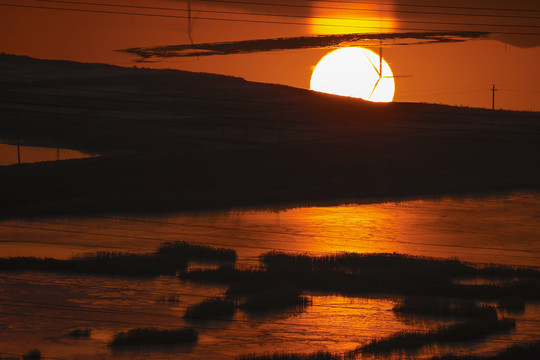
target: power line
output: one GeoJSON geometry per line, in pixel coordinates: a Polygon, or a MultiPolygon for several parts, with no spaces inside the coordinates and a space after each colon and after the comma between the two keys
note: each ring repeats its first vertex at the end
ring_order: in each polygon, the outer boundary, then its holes
{"type": "MultiPolygon", "coordinates": [[[[183,95],[169,95],[141,92],[143,93],[120,91],[92,89],[64,87],[60,87],[52,85],[41,85],[22,83],[18,83],[2,82],[1,84],[5,85],[38,88],[53,89],[99,93],[108,94],[114,94],[135,96],[169,98],[173,100],[183,99],[208,101],[231,102],[254,104],[271,105],[271,108],[266,108],[265,111],[269,112],[297,114],[304,114],[306,111],[284,111],[275,109],[276,105],[299,106],[299,103],[284,102],[282,101],[278,102],[255,100],[229,98],[201,97],[183,95]]],[[[475,113],[473,117],[505,118],[509,118],[512,122],[507,125],[516,126],[514,122],[514,115],[503,113],[484,112],[482,113],[475,113]]],[[[410,113],[433,114],[448,114],[460,116],[470,116],[472,115],[460,112],[415,110],[407,109],[402,111],[410,113]]],[[[151,102],[139,100],[137,103],[153,105],[176,105],[173,103],[169,103],[151,102]]],[[[127,102],[132,103],[132,100],[101,98],[93,97],[89,99],[102,99],[106,101],[127,102]]],[[[307,123],[307,121],[286,119],[285,122],[298,123],[307,123]]],[[[227,107],[220,107],[220,108],[238,110],[244,110],[244,107],[227,107]]],[[[47,94],[35,94],[31,93],[30,94],[43,96],[56,97],[55,95],[47,94]]],[[[7,91],[3,90],[4,93],[26,94],[26,93],[7,91]]],[[[78,99],[88,99],[87,97],[83,97],[69,96],[78,99]]],[[[178,113],[162,112],[160,113],[178,115],[178,113]]],[[[193,104],[192,107],[196,107],[203,108],[202,106],[193,104]]],[[[496,125],[503,126],[507,124],[497,123],[496,125]]],[[[537,117],[532,120],[538,121],[540,118],[537,117]]],[[[68,95],[62,94],[61,97],[65,97],[68,95]]],[[[430,119],[430,124],[435,120],[430,119]]],[[[58,104],[50,104],[53,105],[58,107],[58,104]]],[[[482,85],[474,85],[474,87],[482,85]]],[[[184,102],[181,106],[185,106],[184,102]]]]}
{"type": "MultiPolygon", "coordinates": [[[[151,323],[135,321],[128,321],[105,319],[90,319],[51,315],[19,313],[12,313],[0,312],[0,314],[5,315],[42,318],[47,318],[67,320],[83,321],[105,323],[110,323],[132,325],[136,325],[155,326],[155,323],[151,323]]],[[[205,320],[215,321],[219,320],[227,322],[254,323],[260,325],[276,325],[290,327],[294,326],[303,328],[310,327],[320,327],[316,325],[275,322],[270,323],[266,322],[259,322],[251,320],[227,319],[210,318],[205,320]]],[[[49,306],[31,305],[27,306],[22,304],[5,304],[4,302],[3,306],[18,307],[31,307],[41,309],[47,309],[70,310],[70,309],[63,306],[49,306]]],[[[258,333],[267,333],[267,330],[262,329],[244,328],[228,328],[227,331],[232,331],[258,333]]],[[[74,311],[97,313],[107,314],[115,311],[107,311],[100,309],[86,308],[88,309],[79,309],[74,311]],[[97,311],[90,311],[91,309],[97,311]]],[[[215,330],[223,330],[225,329],[207,326],[192,324],[187,325],[195,329],[215,330]]],[[[378,333],[389,334],[395,334],[395,331],[378,329],[378,333]]],[[[296,335],[299,333],[294,330],[281,330],[290,335],[296,335]]],[[[516,342],[511,339],[506,339],[498,338],[499,341],[516,342]]],[[[355,334],[355,336],[367,338],[369,336],[359,336],[355,334]]],[[[425,329],[424,332],[430,331],[429,329],[425,329]]],[[[169,318],[175,318],[175,316],[169,316],[169,318]]],[[[118,314],[122,313],[120,310],[118,314]]]]}
{"type": "MultiPolygon", "coordinates": [[[[24,358],[28,356],[28,353],[26,354],[8,353],[4,352],[0,352],[0,360],[3,360],[2,355],[15,356],[19,357],[24,359],[24,358]]],[[[44,359],[63,360],[67,360],[69,359],[63,358],[62,358],[46,356],[41,355],[39,358],[40,359],[44,359]]],[[[11,360],[15,360],[13,359],[8,359],[11,360]]],[[[6,360],[8,360],[7,358],[6,360]]]]}
{"type": "MultiPolygon", "coordinates": [[[[156,224],[170,225],[174,225],[186,227],[207,228],[213,229],[252,232],[251,229],[247,229],[228,227],[220,227],[208,225],[185,224],[144,220],[140,219],[130,219],[114,217],[96,216],[81,216],[85,217],[121,220],[135,222],[148,222],[156,224]]],[[[322,235],[299,233],[293,233],[278,231],[266,231],[262,230],[258,233],[266,233],[296,237],[334,239],[345,240],[343,236],[322,235]]],[[[77,224],[70,223],[69,225],[104,228],[111,230],[120,230],[120,228],[105,226],[102,224],[97,225],[77,224]]],[[[233,236],[202,234],[205,236],[233,239],[237,239],[252,240],[252,238],[241,238],[233,236]]],[[[371,240],[362,239],[363,241],[374,242],[400,242],[397,240],[385,239],[371,240]]],[[[461,252],[439,252],[442,253],[451,253],[463,255],[473,255],[473,253],[461,252]]],[[[286,240],[272,239],[271,242],[285,243],[287,244],[291,242],[286,240]]],[[[175,234],[177,233],[159,232],[152,230],[153,233],[170,234],[175,234]]],[[[55,222],[43,222],[54,225],[63,225],[55,222]]],[[[321,254],[326,254],[329,252],[317,252],[321,254]]],[[[349,240],[355,239],[356,237],[351,236],[349,240]]],[[[413,243],[418,245],[425,244],[423,243],[413,243]]],[[[517,257],[524,257],[522,256],[513,255],[517,257]]],[[[525,252],[530,250],[521,250],[525,252]]],[[[197,236],[201,236],[201,234],[197,234],[197,236]]],[[[223,245],[227,247],[231,245],[223,245]]],[[[428,246],[432,246],[429,243],[428,246]]]]}
{"type": "MultiPolygon", "coordinates": [[[[61,283],[58,281],[53,281],[49,279],[45,280],[33,280],[14,277],[9,277],[4,275],[0,275],[0,279],[14,282],[18,281],[30,284],[34,284],[41,285],[46,284],[51,285],[70,286],[74,284],[84,286],[85,289],[96,289],[110,291],[122,291],[127,289],[124,287],[115,287],[99,285],[91,285],[87,284],[81,285],[80,281],[76,280],[72,283],[61,283]]],[[[366,306],[347,305],[325,304],[324,303],[316,304],[311,303],[309,307],[316,307],[342,309],[355,310],[365,310],[366,306]]],[[[307,295],[311,297],[341,297],[349,299],[372,298],[368,295],[363,295],[349,296],[336,293],[332,293],[328,294],[307,295]]],[[[202,298],[207,298],[212,297],[207,294],[197,293],[190,293],[174,291],[172,295],[202,298]]],[[[148,294],[148,290],[132,288],[128,288],[129,292],[138,292],[148,294]]],[[[528,319],[516,319],[517,321],[534,322],[540,322],[540,320],[528,319]]],[[[16,300],[10,299],[0,299],[0,301],[14,302],[16,300]]],[[[136,312],[147,315],[151,315],[154,313],[144,312],[136,312]]],[[[33,302],[22,301],[22,303],[31,303],[33,302]]],[[[171,294],[170,292],[163,292],[163,294],[171,294]]],[[[66,305],[75,309],[77,306],[72,306],[66,305]]],[[[102,310],[99,308],[93,308],[91,309],[102,310]]],[[[36,304],[41,304],[48,305],[43,303],[33,303],[36,304]]],[[[164,314],[158,313],[159,317],[164,314]]],[[[243,319],[242,322],[246,322],[243,319]]]]}
{"type": "MultiPolygon", "coordinates": [[[[96,100],[116,104],[121,103],[165,106],[180,107],[183,111],[185,107],[203,109],[208,110],[208,104],[204,105],[191,103],[157,102],[153,102],[140,100],[118,99],[114,99],[94,97],[87,97],[62,94],[60,98],[70,100],[96,100]]],[[[65,108],[82,108],[87,109],[129,112],[129,109],[115,109],[108,107],[99,107],[95,105],[69,105],[64,104],[60,105],[54,102],[46,103],[27,102],[11,100],[5,100],[1,103],[11,104],[13,103],[20,104],[37,105],[50,107],[65,108]]],[[[42,97],[47,97],[55,99],[60,97],[52,94],[45,94],[0,90],[0,94],[27,95],[32,95],[42,97]]],[[[132,112],[149,114],[172,115],[183,115],[179,112],[148,110],[143,111],[139,110],[131,110],[132,112]]],[[[273,107],[269,112],[279,114],[292,114],[301,115],[306,113],[301,111],[280,110],[273,107]]],[[[219,105],[219,109],[243,111],[252,111],[253,109],[244,107],[219,105]]],[[[175,100],[181,99],[200,100],[213,101],[213,99],[207,99],[186,97],[178,96],[175,100]]],[[[302,124],[306,121],[286,119],[285,122],[292,123],[298,123],[302,124]]],[[[261,121],[270,121],[275,122],[275,119],[270,119],[256,118],[261,121]]],[[[271,105],[280,105],[280,103],[274,103],[271,105]]],[[[221,114],[220,117],[226,117],[221,114]]]]}
{"type": "MultiPolygon", "coordinates": [[[[196,11],[200,13],[223,14],[254,16],[279,17],[310,19],[338,20],[379,22],[403,23],[426,24],[448,25],[471,26],[507,27],[532,28],[540,28],[540,26],[535,25],[513,24],[495,24],[475,23],[453,22],[431,21],[410,20],[390,19],[364,18],[348,18],[338,17],[312,16],[288,14],[259,13],[234,11],[212,10],[204,10],[200,9],[196,11]]],[[[38,0],[40,1],[71,4],[96,6],[130,8],[160,10],[187,11],[189,9],[151,7],[100,3],[94,3],[70,1],[52,0],[38,0]]],[[[380,26],[368,26],[362,24],[361,28],[380,28],[380,26]]],[[[540,17],[536,17],[535,18],[540,19],[540,17]]]]}
{"type": "MultiPolygon", "coordinates": [[[[122,15],[142,16],[166,18],[180,18],[187,19],[191,17],[181,15],[168,15],[160,14],[138,13],[124,12],[116,11],[96,10],[72,8],[66,8],[13,4],[0,3],[0,6],[14,7],[23,8],[40,9],[77,12],[122,15]]],[[[222,18],[198,17],[196,19],[216,21],[237,22],[258,23],[271,24],[296,25],[306,26],[311,25],[329,27],[354,28],[358,28],[358,25],[349,25],[327,24],[322,23],[316,24],[312,24],[293,22],[261,20],[239,19],[222,18]]],[[[490,31],[490,33],[510,35],[524,35],[539,36],[540,33],[514,32],[498,31],[490,31]]],[[[418,28],[405,28],[396,28],[396,30],[400,30],[435,31],[434,29],[418,28]]],[[[437,31],[453,31],[449,29],[438,29],[437,31]]],[[[375,29],[380,29],[380,27],[371,27],[375,29]]]]}
{"type": "MultiPolygon", "coordinates": [[[[220,115],[213,118],[215,120],[243,120],[244,122],[237,124],[219,122],[208,122],[207,120],[189,121],[182,120],[177,121],[177,125],[214,126],[218,127],[249,128],[276,131],[280,130],[299,131],[295,128],[288,128],[281,126],[277,127],[256,125],[252,122],[275,122],[274,119],[257,118],[242,116],[232,116],[220,115]],[[250,121],[248,124],[244,121],[250,121]]],[[[417,127],[395,125],[393,126],[369,123],[371,124],[364,124],[364,135],[366,129],[391,129],[414,130],[425,130],[445,133],[452,132],[476,133],[483,134],[503,134],[530,135],[536,133],[526,132],[526,133],[515,131],[512,132],[488,129],[417,127]]],[[[126,112],[126,109],[117,109],[85,105],[61,105],[49,103],[25,101],[3,100],[7,105],[16,104],[58,108],[58,107],[67,108],[111,111],[122,112],[126,112]]],[[[175,119],[135,119],[132,117],[86,116],[97,119],[123,120],[144,122],[153,121],[172,121],[175,119]]],[[[345,130],[313,129],[308,129],[302,128],[303,133],[310,132],[314,133],[342,135],[345,136],[350,135],[350,131],[345,130]]],[[[2,107],[1,110],[22,113],[32,113],[57,116],[60,114],[49,112],[2,107]]],[[[534,141],[495,140],[483,138],[453,138],[463,140],[495,142],[522,142],[537,143],[534,141]]],[[[178,116],[183,114],[173,112],[138,110],[136,113],[167,115],[178,116]]],[[[288,123],[311,125],[316,125],[312,122],[295,120],[279,120],[283,122],[288,123]]],[[[378,134],[379,136],[418,137],[427,137],[421,135],[399,134],[378,134]]],[[[457,124],[456,122],[430,120],[428,124],[437,123],[457,124]]],[[[428,112],[406,110],[406,112],[422,113],[424,114],[428,112]]],[[[61,114],[64,116],[75,116],[75,114],[61,114]]],[[[506,125],[516,127],[515,123],[506,125]]],[[[448,111],[447,114],[455,114],[448,111]]],[[[433,112],[439,114],[444,112],[433,112]]],[[[332,124],[340,126],[343,124],[332,124]]],[[[440,137],[451,139],[451,137],[440,137]]],[[[461,122],[468,124],[468,122],[461,122]]]]}
{"type": "MultiPolygon", "coordinates": [[[[503,248],[478,246],[456,245],[431,243],[427,243],[399,240],[381,240],[385,242],[418,245],[451,248],[457,248],[502,251],[506,252],[508,251],[530,253],[540,253],[540,250],[508,248],[503,248]]],[[[163,241],[163,239],[154,237],[146,237],[133,235],[102,233],[87,232],[74,230],[56,229],[27,226],[8,224],[0,224],[1,227],[5,227],[29,229],[79,234],[113,237],[130,238],[146,240],[163,241]]],[[[267,250],[285,250],[283,249],[249,245],[236,245],[233,247],[242,248],[258,249],[267,250]]],[[[226,238],[244,240],[259,240],[254,238],[240,237],[229,237],[221,235],[206,234],[205,236],[211,237],[226,238]]],[[[229,246],[231,245],[220,243],[204,243],[208,245],[219,246],[229,246]]],[[[184,233],[175,233],[175,235],[187,235],[184,233]]],[[[285,251],[297,251],[293,249],[285,251]]],[[[327,252],[321,252],[319,253],[327,254],[327,252]]],[[[368,240],[372,242],[376,240],[368,240]]]]}
{"type": "MultiPolygon", "coordinates": [[[[33,280],[4,276],[0,275],[0,278],[5,280],[12,281],[19,281],[31,284],[67,285],[69,284],[60,283],[60,284],[56,281],[41,280],[37,281],[33,280]]],[[[328,304],[310,304],[309,306],[315,307],[330,308],[342,309],[357,310],[365,310],[365,307],[351,306],[344,306],[328,304]]],[[[112,291],[117,291],[127,290],[124,288],[84,284],[84,288],[89,288],[112,291]]],[[[175,291],[173,295],[202,298],[209,298],[208,294],[192,293],[188,293],[175,291]]],[[[129,288],[129,291],[139,292],[147,294],[149,292],[146,290],[129,288]]],[[[322,295],[325,296],[344,296],[342,295],[322,295]]],[[[76,281],[76,284],[80,285],[80,281],[76,281]]],[[[164,294],[169,294],[168,292],[164,292],[164,294]]],[[[7,299],[7,301],[12,301],[11,299],[7,299]]],[[[319,294],[314,296],[320,296],[319,294]]]]}
{"type": "MultiPolygon", "coordinates": [[[[80,306],[60,304],[37,302],[25,301],[2,298],[0,298],[0,305],[14,307],[30,307],[34,309],[46,309],[72,311],[77,311],[91,313],[144,316],[153,317],[164,317],[170,319],[178,319],[187,320],[182,316],[164,313],[156,313],[143,311],[123,310],[118,309],[110,310],[88,306],[80,306]]],[[[259,325],[265,325],[269,322],[250,320],[217,318],[213,317],[207,320],[243,323],[259,325]]],[[[341,306],[320,304],[318,305],[327,308],[336,308],[352,310],[364,310],[371,307],[341,306]]],[[[272,322],[272,325],[292,326],[303,327],[312,327],[318,325],[291,323],[293,322],[272,322]]],[[[518,321],[535,322],[540,322],[540,319],[512,319],[518,321]]],[[[392,312],[392,310],[383,310],[383,312],[392,312]]],[[[383,331],[387,333],[395,333],[391,331],[383,331]]]]}
{"type": "MultiPolygon", "coordinates": [[[[431,256],[434,254],[442,254],[446,256],[450,255],[455,256],[457,255],[462,257],[466,256],[483,257],[488,257],[490,258],[504,256],[493,254],[481,254],[459,251],[423,250],[417,250],[416,256],[431,256]]],[[[8,244],[30,244],[52,246],[64,246],[78,248],[82,246],[73,242],[71,245],[55,242],[47,242],[38,240],[34,241],[28,240],[20,240],[20,238],[13,238],[9,239],[3,236],[1,243],[8,244]]],[[[98,249],[114,249],[120,251],[130,250],[139,253],[145,253],[150,250],[146,247],[141,247],[137,248],[129,247],[115,247],[94,245],[93,248],[98,249]]],[[[320,255],[344,252],[357,252],[353,249],[351,250],[336,250],[332,252],[323,252],[305,251],[305,253],[315,255],[320,255]]],[[[365,244],[362,244],[362,253],[375,253],[380,252],[380,249],[374,246],[367,247],[365,244]]],[[[254,261],[259,262],[260,255],[254,256],[242,256],[242,263],[250,263],[254,261]]],[[[277,250],[287,252],[304,253],[301,249],[268,248],[264,250],[277,250]]],[[[508,257],[524,259],[537,259],[537,256],[531,256],[511,255],[505,254],[504,257],[508,257]]],[[[522,264],[513,264],[516,266],[523,266],[537,268],[538,266],[522,264]]],[[[198,238],[212,237],[206,234],[198,234],[198,238]]],[[[226,246],[238,247],[239,246],[228,244],[221,245],[226,246]]],[[[483,264],[481,261],[474,261],[474,263],[483,264]]],[[[83,249],[90,246],[82,245],[83,249]]],[[[378,242],[387,242],[385,239],[378,242]]],[[[274,239],[273,242],[281,242],[274,239]]],[[[84,252],[85,250],[78,250],[84,252]]]]}
{"type": "MultiPolygon", "coordinates": [[[[141,311],[121,310],[110,310],[86,306],[73,306],[58,304],[34,302],[6,299],[0,299],[0,306],[17,307],[37,309],[44,309],[70,311],[104,314],[129,315],[184,320],[191,320],[177,315],[162,313],[154,313],[141,311]]],[[[229,323],[238,323],[258,325],[265,325],[269,324],[268,322],[251,320],[246,320],[230,318],[224,318],[212,317],[199,320],[207,320],[224,322],[229,323]]],[[[287,323],[274,321],[270,324],[291,327],[319,327],[314,324],[301,324],[289,322],[287,323]]],[[[321,305],[326,308],[341,308],[351,310],[365,310],[367,307],[348,307],[342,306],[338,307],[330,305],[321,305]]],[[[386,333],[394,333],[390,331],[382,331],[386,333]]],[[[202,328],[207,329],[207,327],[203,327],[202,328]]],[[[197,320],[197,318],[192,319],[197,320]]]]}
{"type": "MultiPolygon", "coordinates": [[[[112,313],[121,315],[123,314],[143,316],[153,316],[173,318],[177,318],[178,316],[156,313],[119,310],[121,311],[109,310],[85,306],[74,306],[57,304],[21,301],[10,299],[0,299],[0,301],[4,302],[3,306],[20,307],[29,307],[43,309],[50,309],[79,311],[86,312],[108,314],[112,313]]],[[[155,326],[155,323],[150,323],[127,321],[88,319],[76,318],[61,316],[44,315],[17,313],[9,313],[3,312],[2,315],[20,316],[42,318],[63,319],[67,320],[86,321],[138,325],[142,325],[155,326]]],[[[310,324],[287,323],[275,322],[271,323],[249,320],[232,319],[228,320],[212,318],[211,320],[221,320],[229,322],[254,323],[254,324],[263,325],[269,324],[289,327],[294,326],[304,328],[314,326],[310,324]]],[[[350,309],[356,309],[361,310],[365,308],[359,308],[346,306],[322,305],[324,307],[336,307],[350,309]]],[[[205,326],[193,326],[191,327],[214,330],[224,330],[221,328],[216,328],[205,326]]],[[[265,330],[253,330],[252,329],[230,329],[229,330],[257,332],[265,330]]],[[[538,320],[532,319],[516,319],[516,321],[539,322],[538,320]]],[[[519,341],[514,341],[510,339],[499,339],[496,341],[505,341],[519,343],[519,341]]],[[[392,334],[395,332],[382,330],[381,332],[388,334],[392,334]]],[[[295,330],[286,333],[293,334],[298,334],[295,330]]],[[[359,335],[359,337],[368,337],[359,335]]]]}
{"type": "Polygon", "coordinates": [[[25,83],[15,83],[2,81],[0,85],[18,86],[36,88],[53,89],[88,92],[92,93],[115,94],[122,95],[165,98],[173,100],[181,99],[200,100],[208,100],[224,102],[228,103],[232,102],[245,103],[252,103],[270,105],[299,105],[296,103],[286,102],[280,101],[280,102],[256,100],[229,98],[205,97],[192,96],[183,94],[181,95],[177,94],[173,95],[151,93],[145,92],[134,92],[114,90],[92,89],[87,88],[65,87],[61,87],[53,85],[49,85],[25,83]]]}
{"type": "Polygon", "coordinates": [[[125,249],[132,250],[140,250],[135,248],[122,246],[122,247],[115,246],[109,245],[105,245],[105,244],[101,246],[89,244],[83,244],[68,242],[51,242],[47,243],[40,241],[35,241],[16,239],[8,239],[4,236],[0,234],[0,243],[13,243],[34,244],[53,245],[58,246],[71,247],[75,247],[96,248],[116,249],[125,250],[125,249]]]}
{"type": "MultiPolygon", "coordinates": [[[[18,312],[16,313],[12,313],[0,312],[1,315],[19,316],[26,317],[45,318],[66,320],[70,320],[90,322],[109,323],[130,325],[134,325],[155,326],[155,323],[129,321],[125,321],[106,319],[90,319],[69,317],[53,315],[47,315],[27,314],[18,312]]],[[[217,330],[224,330],[219,328],[197,325],[189,325],[192,327],[200,329],[217,330]]],[[[263,330],[238,329],[237,331],[257,332],[261,332],[263,330]]],[[[234,329],[228,329],[229,332],[234,329]]]]}
{"type": "MultiPolygon", "coordinates": [[[[350,11],[358,11],[392,13],[401,13],[425,15],[437,15],[482,17],[505,18],[537,19],[540,19],[540,16],[520,15],[473,13],[438,12],[417,11],[413,11],[390,9],[358,8],[348,7],[321,6],[277,3],[240,1],[220,0],[199,0],[203,2],[222,3],[244,5],[266,6],[281,7],[285,7],[313,9],[343,10],[350,11]]],[[[349,2],[335,1],[338,3],[356,3],[354,2],[349,2]]],[[[165,10],[174,10],[172,9],[162,9],[165,10]]],[[[363,4],[360,1],[359,4],[363,4]]]]}
{"type": "Polygon", "coordinates": [[[318,2],[348,3],[355,4],[360,4],[383,5],[410,7],[433,8],[460,9],[475,10],[502,11],[530,12],[540,12],[540,10],[534,9],[503,8],[485,7],[456,6],[440,5],[417,4],[405,3],[385,3],[369,1],[362,1],[340,0],[307,0],[305,1],[318,2]]]}
{"type": "MultiPolygon", "coordinates": [[[[44,318],[94,322],[133,325],[155,326],[157,324],[137,321],[129,321],[106,319],[98,319],[76,318],[63,316],[35,314],[15,313],[10,313],[0,312],[0,314],[7,315],[44,318]]],[[[111,311],[88,307],[79,309],[73,309],[67,308],[61,305],[55,306],[30,305],[16,304],[8,304],[2,303],[3,306],[28,308],[29,307],[40,309],[46,309],[69,310],[92,313],[110,314],[111,313],[123,314],[122,311],[111,311]]],[[[266,322],[250,320],[209,318],[199,319],[194,318],[193,320],[199,320],[222,321],[228,323],[240,323],[260,325],[276,325],[290,327],[299,327],[303,328],[310,327],[318,327],[317,325],[301,324],[277,322],[266,322]]],[[[228,328],[227,331],[232,331],[258,333],[267,333],[266,329],[240,328],[228,328]]],[[[196,324],[188,324],[188,326],[198,329],[213,330],[223,330],[225,329],[208,326],[204,326],[196,324]]],[[[299,333],[294,330],[287,330],[282,331],[290,335],[295,335],[299,333]]],[[[170,315],[166,318],[174,319],[177,318],[184,319],[181,317],[170,315]]],[[[380,332],[388,334],[395,333],[391,331],[381,330],[380,332]]],[[[142,316],[150,316],[152,315],[136,314],[142,316]]],[[[358,337],[368,337],[366,335],[358,337]]],[[[126,314],[130,314],[128,311],[126,314]]]]}

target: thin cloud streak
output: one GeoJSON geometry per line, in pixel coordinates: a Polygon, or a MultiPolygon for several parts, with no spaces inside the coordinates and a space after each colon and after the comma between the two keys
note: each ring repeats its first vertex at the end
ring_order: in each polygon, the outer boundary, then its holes
{"type": "Polygon", "coordinates": [[[389,33],[365,33],[322,35],[249,40],[225,42],[217,42],[194,44],[166,45],[151,47],[137,47],[117,50],[140,57],[138,61],[145,62],[161,58],[206,56],[244,54],[285,50],[324,48],[360,45],[366,46],[375,45],[369,41],[378,40],[404,40],[391,45],[404,45],[449,42],[461,42],[469,40],[488,37],[490,32],[480,32],[460,31],[458,32],[411,32],[389,33]]]}

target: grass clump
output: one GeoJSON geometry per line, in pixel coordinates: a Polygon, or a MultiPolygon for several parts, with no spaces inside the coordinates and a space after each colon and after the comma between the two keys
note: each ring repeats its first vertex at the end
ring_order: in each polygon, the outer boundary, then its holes
{"type": "Polygon", "coordinates": [[[233,249],[215,248],[198,244],[192,244],[181,241],[163,243],[155,252],[145,253],[134,253],[111,251],[100,251],[93,253],[81,254],[67,260],[62,260],[50,258],[18,257],[0,258],[0,270],[21,270],[82,273],[106,275],[139,276],[175,275],[187,270],[188,258],[208,260],[215,260],[232,262],[236,261],[236,253],[233,249]]]}
{"type": "Polygon", "coordinates": [[[226,292],[227,297],[235,299],[243,299],[243,302],[240,301],[239,308],[247,312],[263,312],[277,310],[285,308],[301,306],[304,307],[310,305],[311,301],[307,296],[303,295],[299,289],[293,284],[279,283],[264,281],[257,282],[251,281],[249,282],[242,282],[231,285],[226,292]]]}
{"type": "Polygon", "coordinates": [[[100,251],[96,252],[76,255],[70,259],[62,260],[48,258],[20,257],[0,258],[0,270],[25,270],[51,272],[67,272],[91,274],[106,275],[135,276],[147,276],[174,275],[178,272],[184,272],[187,268],[187,261],[184,257],[176,255],[159,255],[155,253],[135,253],[108,251],[100,251]]]}
{"type": "Polygon", "coordinates": [[[260,268],[240,269],[230,265],[225,265],[215,269],[199,269],[179,274],[179,277],[184,280],[203,282],[231,283],[244,282],[251,282],[266,281],[268,278],[268,273],[260,268]]]}
{"type": "Polygon", "coordinates": [[[162,243],[157,252],[158,255],[180,255],[192,259],[219,261],[235,262],[237,258],[236,250],[224,248],[216,248],[200,244],[194,244],[183,241],[171,241],[162,243]]]}
{"type": "Polygon", "coordinates": [[[280,353],[260,355],[243,355],[237,358],[239,360],[339,360],[343,357],[327,352],[315,352],[317,353],[301,354],[280,354],[280,353]]]}
{"type": "Polygon", "coordinates": [[[179,303],[181,302],[180,297],[179,295],[169,294],[171,295],[163,296],[159,297],[156,301],[158,302],[175,303],[179,303]]]}
{"type": "Polygon", "coordinates": [[[187,267],[187,262],[185,258],[177,256],[160,256],[150,253],[140,254],[120,252],[112,252],[106,251],[80,255],[66,261],[70,262],[75,272],[99,274],[124,275],[127,276],[145,276],[174,275],[179,271],[184,271],[187,267]]]}
{"type": "Polygon", "coordinates": [[[5,270],[26,270],[52,272],[68,272],[103,275],[140,276],[157,276],[166,274],[171,275],[175,275],[179,271],[185,271],[187,268],[187,261],[182,258],[170,258],[159,257],[153,254],[142,254],[119,252],[111,252],[105,251],[100,252],[77,255],[71,259],[66,260],[62,260],[47,258],[23,257],[13,257],[0,259],[0,269],[5,270]]]}
{"type": "Polygon", "coordinates": [[[406,299],[400,304],[394,307],[393,311],[397,313],[407,314],[424,315],[447,316],[497,319],[498,316],[495,307],[487,305],[479,305],[471,301],[446,300],[427,298],[420,299],[406,299]]]}
{"type": "Polygon", "coordinates": [[[123,332],[117,333],[109,344],[110,346],[115,347],[131,346],[151,344],[189,344],[196,343],[198,339],[198,333],[192,328],[164,329],[160,329],[153,327],[149,327],[147,328],[138,328],[123,332]]]}
{"type": "Polygon", "coordinates": [[[226,292],[226,296],[234,298],[240,296],[259,293],[263,292],[275,286],[274,284],[271,284],[265,281],[247,281],[245,282],[241,282],[235,283],[230,286],[229,287],[226,292]]]}
{"type": "Polygon", "coordinates": [[[27,354],[23,355],[22,359],[25,360],[41,360],[42,358],[41,352],[37,349],[36,349],[29,351],[27,354]]]}
{"type": "Polygon", "coordinates": [[[532,267],[491,264],[483,265],[461,261],[457,259],[448,259],[393,253],[353,253],[345,252],[325,255],[295,254],[286,253],[281,251],[272,251],[261,255],[260,259],[269,270],[293,269],[297,271],[338,271],[357,272],[369,269],[375,269],[404,270],[418,272],[429,272],[452,277],[474,277],[527,278],[540,279],[540,270],[532,267]]]}
{"type": "Polygon", "coordinates": [[[191,319],[202,319],[225,318],[230,318],[234,315],[236,311],[236,307],[234,302],[230,300],[223,297],[212,297],[214,298],[207,299],[201,302],[188,307],[184,316],[184,318],[191,319]]]}
{"type": "Polygon", "coordinates": [[[20,360],[20,356],[16,355],[14,355],[4,354],[0,353],[0,360],[20,360]]]}
{"type": "Polygon", "coordinates": [[[271,251],[261,256],[261,261],[271,270],[277,270],[285,268],[303,271],[341,271],[356,272],[361,270],[378,268],[391,269],[407,269],[410,271],[417,271],[421,272],[428,271],[435,273],[456,276],[465,276],[475,274],[475,269],[468,265],[455,259],[440,259],[402,254],[394,253],[350,253],[346,252],[333,254],[315,256],[308,254],[291,254],[278,251],[271,251]]]}
{"type": "Polygon", "coordinates": [[[518,295],[527,300],[540,300],[540,280],[532,278],[518,279],[498,284],[468,285],[454,282],[456,277],[462,277],[467,274],[476,276],[477,268],[456,260],[449,260],[410,256],[399,254],[362,254],[348,253],[323,256],[314,256],[306,254],[290,254],[274,251],[260,256],[264,266],[259,268],[240,269],[227,265],[217,269],[195,270],[180,274],[181,279],[202,282],[216,282],[233,284],[243,282],[291,283],[303,291],[314,291],[351,296],[366,295],[376,293],[406,296],[443,297],[453,298],[492,300],[518,295]]]}
{"type": "Polygon", "coordinates": [[[0,258],[0,270],[16,270],[47,271],[55,272],[60,271],[69,271],[68,266],[65,260],[59,260],[51,258],[22,257],[9,257],[7,258],[0,258]]]}
{"type": "Polygon", "coordinates": [[[511,313],[523,313],[525,310],[525,302],[522,297],[516,296],[509,296],[511,297],[506,297],[498,300],[497,304],[497,308],[500,310],[505,311],[511,313]]]}
{"type": "Polygon", "coordinates": [[[537,341],[526,344],[520,345],[514,345],[507,348],[495,355],[489,356],[478,356],[466,355],[462,356],[458,355],[449,355],[438,357],[431,358],[431,360],[536,360],[540,359],[540,341],[537,341]]]}
{"type": "Polygon", "coordinates": [[[350,352],[351,357],[360,353],[369,353],[373,354],[384,353],[407,349],[412,349],[419,348],[426,345],[439,343],[472,341],[482,339],[491,334],[509,331],[515,328],[515,321],[507,319],[500,320],[486,319],[474,319],[466,322],[445,326],[441,326],[434,330],[426,332],[401,332],[385,338],[375,340],[350,352]]]}
{"type": "Polygon", "coordinates": [[[91,329],[85,328],[78,328],[71,331],[66,335],[73,338],[86,338],[90,337],[91,333],[91,329]]]}
{"type": "Polygon", "coordinates": [[[239,305],[239,308],[249,313],[264,312],[294,307],[305,307],[311,304],[311,299],[301,293],[296,287],[292,286],[276,285],[278,286],[271,287],[259,292],[253,292],[247,295],[244,302],[239,305]]]}

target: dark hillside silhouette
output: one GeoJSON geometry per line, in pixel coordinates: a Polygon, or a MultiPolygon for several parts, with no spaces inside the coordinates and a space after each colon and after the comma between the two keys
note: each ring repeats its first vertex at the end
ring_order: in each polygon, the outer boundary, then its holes
{"type": "Polygon", "coordinates": [[[42,60],[1,54],[0,90],[4,109],[0,117],[0,133],[4,141],[71,148],[102,154],[96,158],[0,167],[0,217],[99,212],[134,212],[207,209],[341,201],[432,196],[477,192],[494,192],[540,188],[540,116],[536,113],[498,111],[412,103],[377,104],[282,86],[249,82],[233,77],[168,70],[154,70],[42,60]]]}

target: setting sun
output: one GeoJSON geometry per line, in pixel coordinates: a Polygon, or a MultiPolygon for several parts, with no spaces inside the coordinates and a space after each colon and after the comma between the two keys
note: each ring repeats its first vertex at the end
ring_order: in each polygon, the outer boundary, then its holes
{"type": "Polygon", "coordinates": [[[316,66],[312,74],[310,85],[311,90],[333,94],[337,95],[348,96],[376,102],[392,102],[394,95],[395,87],[393,74],[389,66],[384,59],[381,61],[379,55],[370,50],[358,47],[348,47],[332,51],[322,58],[316,66]]]}

